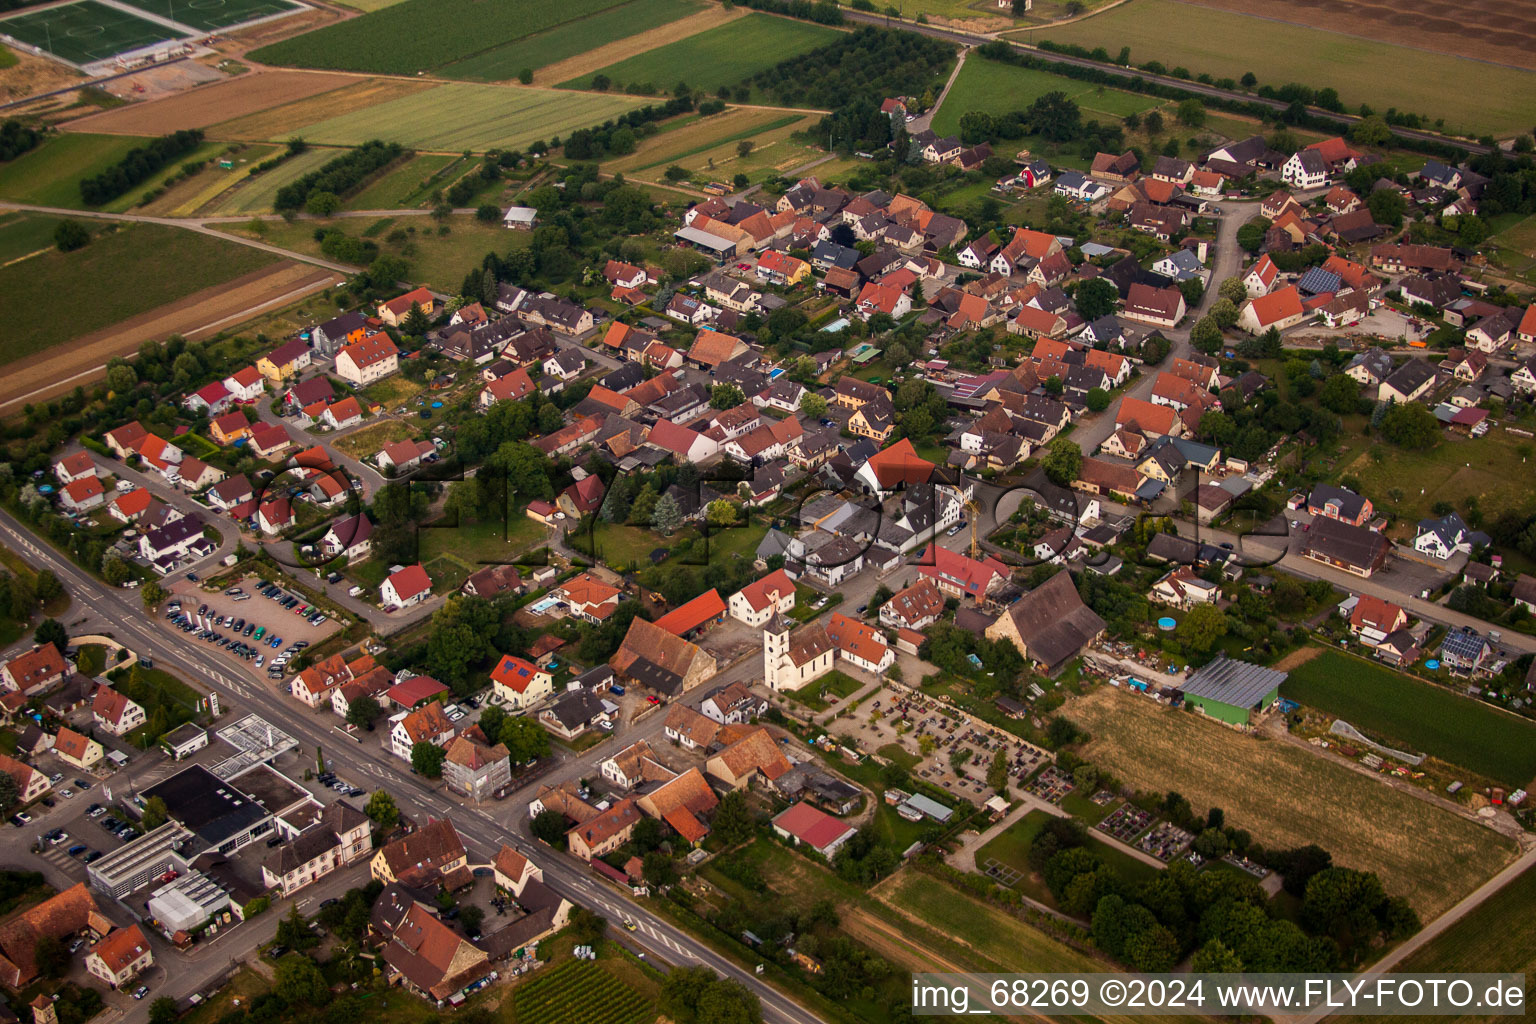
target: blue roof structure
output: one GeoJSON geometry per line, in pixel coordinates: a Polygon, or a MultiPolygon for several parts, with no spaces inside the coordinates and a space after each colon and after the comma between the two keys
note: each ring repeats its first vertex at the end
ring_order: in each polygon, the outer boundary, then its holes
{"type": "Polygon", "coordinates": [[[1296,284],[1300,291],[1311,294],[1320,294],[1338,291],[1342,285],[1342,279],[1338,274],[1325,270],[1320,267],[1314,267],[1302,275],[1296,284]]]}

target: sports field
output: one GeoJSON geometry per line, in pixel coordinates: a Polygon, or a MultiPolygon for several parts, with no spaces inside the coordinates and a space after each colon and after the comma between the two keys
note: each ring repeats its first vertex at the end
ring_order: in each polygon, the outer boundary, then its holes
{"type": "Polygon", "coordinates": [[[1133,62],[1141,63],[1155,59],[1170,67],[1183,66],[1192,73],[1237,78],[1251,71],[1261,83],[1277,87],[1289,82],[1336,89],[1347,109],[1367,103],[1379,111],[1391,107],[1445,120],[1445,128],[1456,133],[1505,135],[1530,130],[1536,73],[1254,16],[1169,0],[1132,0],[1105,12],[1074,23],[1034,32],[1034,39],[1105,48],[1112,54],[1129,45],[1133,62]]]}
{"type": "Polygon", "coordinates": [[[1036,70],[1013,66],[972,56],[967,60],[933,120],[932,129],[943,134],[958,133],[961,118],[966,112],[977,111],[997,115],[1026,109],[1039,97],[1052,92],[1061,92],[1079,104],[1085,119],[1116,122],[1131,113],[1143,113],[1164,101],[1036,70]]]}
{"type": "Polygon", "coordinates": [[[470,58],[445,65],[440,72],[448,77],[477,81],[502,81],[515,79],[522,69],[537,70],[646,30],[666,25],[698,12],[703,8],[693,0],[630,0],[617,6],[565,23],[543,32],[493,48],[470,58]]]}
{"type": "Polygon", "coordinates": [[[616,0],[496,0],[404,0],[404,2],[263,47],[249,55],[261,63],[395,74],[411,74],[469,58],[616,5],[616,0]]]}
{"type": "Polygon", "coordinates": [[[371,139],[386,138],[416,149],[444,152],[498,148],[522,149],[536,140],[562,136],[577,128],[590,127],[645,103],[639,98],[599,94],[576,96],[569,92],[489,85],[449,84],[310,124],[301,129],[304,138],[314,144],[359,145],[371,139]]]}
{"type": "Polygon", "coordinates": [[[300,9],[300,5],[286,0],[119,0],[121,2],[178,23],[203,31],[221,29],[300,9]]]}
{"type": "Polygon", "coordinates": [[[1536,723],[1358,658],[1327,649],[1292,669],[1281,690],[1282,696],[1341,718],[1375,737],[1480,773],[1512,787],[1528,787],[1536,776],[1536,723]]]}
{"type": "Polygon", "coordinates": [[[78,0],[73,3],[0,19],[0,32],[76,65],[85,65],[110,59],[118,54],[167,41],[186,38],[184,33],[94,0],[78,0]]]}
{"type": "Polygon", "coordinates": [[[1146,792],[1181,792],[1201,814],[1214,805],[1224,809],[1228,823],[1250,832],[1254,840],[1268,848],[1288,848],[1314,843],[1329,849],[1338,865],[1378,872],[1388,893],[1405,896],[1426,921],[1444,911],[1510,860],[1514,844],[1489,829],[1368,776],[1283,741],[1258,739],[1106,686],[1089,696],[1070,700],[1061,712],[1092,734],[1080,753],[1089,761],[1146,792]]]}
{"type": "MultiPolygon", "coordinates": [[[[738,85],[755,74],[782,61],[833,41],[838,31],[827,27],[755,12],[747,16],[604,68],[600,73],[609,76],[615,89],[633,84],[648,85],[659,91],[672,89],[679,81],[712,94],[722,87],[738,85]]],[[[587,75],[561,84],[568,88],[590,88],[593,75],[587,75]]]]}

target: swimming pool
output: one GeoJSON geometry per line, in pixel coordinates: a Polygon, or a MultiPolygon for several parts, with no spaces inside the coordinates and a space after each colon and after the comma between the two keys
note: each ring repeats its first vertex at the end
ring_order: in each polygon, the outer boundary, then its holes
{"type": "Polygon", "coordinates": [[[547,597],[531,606],[531,611],[538,614],[542,614],[560,603],[556,598],[551,597],[547,597]]]}
{"type": "Polygon", "coordinates": [[[768,377],[770,381],[776,380],[780,377],[784,375],[785,371],[782,367],[776,367],[769,372],[768,377]]]}

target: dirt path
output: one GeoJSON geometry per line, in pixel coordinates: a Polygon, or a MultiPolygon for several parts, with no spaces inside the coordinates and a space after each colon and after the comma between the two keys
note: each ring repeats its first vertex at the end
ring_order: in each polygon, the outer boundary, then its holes
{"type": "Polygon", "coordinates": [[[343,280],[341,275],[304,264],[279,263],[196,293],[48,351],[6,366],[0,390],[0,409],[65,393],[104,374],[108,359],[133,353],[143,341],[178,334],[192,338],[224,328],[343,280]]]}
{"type": "Polygon", "coordinates": [[[713,5],[704,11],[602,46],[549,65],[535,72],[533,84],[551,86],[590,74],[645,52],[736,20],[749,12],[743,8],[729,9],[713,5]]]}
{"type": "Polygon", "coordinates": [[[1321,653],[1323,648],[1310,646],[1298,649],[1286,655],[1272,666],[1275,671],[1289,672],[1308,662],[1321,653]]]}

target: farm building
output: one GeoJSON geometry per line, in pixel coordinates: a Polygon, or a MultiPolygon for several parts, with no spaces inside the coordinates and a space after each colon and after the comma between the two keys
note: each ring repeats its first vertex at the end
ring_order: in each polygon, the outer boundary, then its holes
{"type": "Polygon", "coordinates": [[[1286,673],[1224,657],[1220,657],[1195,673],[1181,689],[1188,704],[1225,723],[1235,725],[1248,725],[1253,717],[1277,702],[1280,684],[1288,677],[1286,673]]]}

